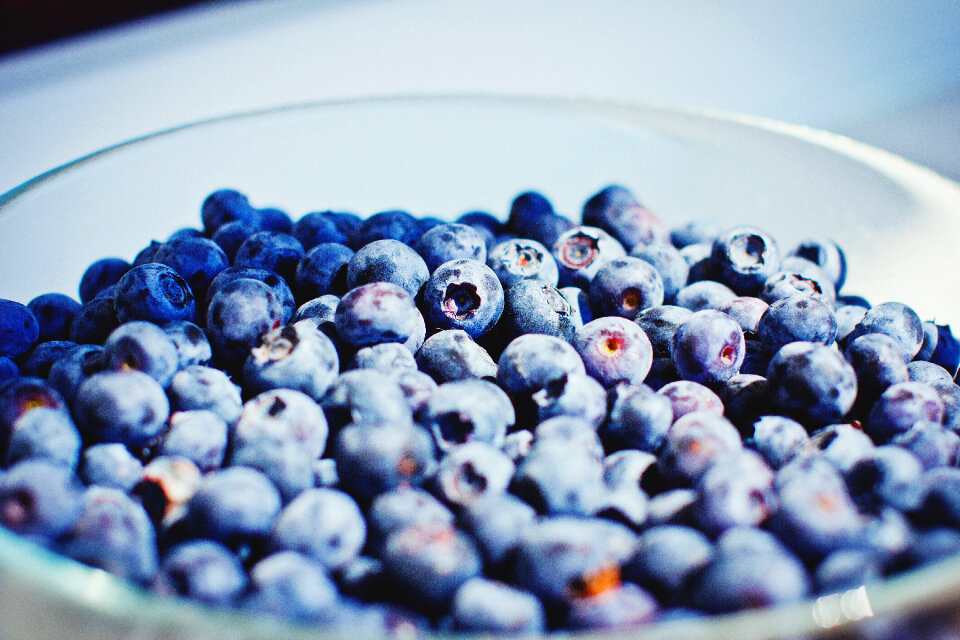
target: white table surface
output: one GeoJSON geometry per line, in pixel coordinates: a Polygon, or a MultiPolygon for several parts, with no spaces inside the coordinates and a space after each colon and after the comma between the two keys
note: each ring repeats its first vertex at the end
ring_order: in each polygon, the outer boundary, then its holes
{"type": "Polygon", "coordinates": [[[737,111],[828,129],[892,150],[954,178],[960,178],[960,6],[956,0],[742,0],[738,2],[617,0],[485,0],[481,2],[434,0],[265,0],[254,2],[214,2],[0,57],[0,193],[53,166],[107,145],[176,124],[228,112],[305,100],[403,93],[488,92],[582,96],[737,111]]]}

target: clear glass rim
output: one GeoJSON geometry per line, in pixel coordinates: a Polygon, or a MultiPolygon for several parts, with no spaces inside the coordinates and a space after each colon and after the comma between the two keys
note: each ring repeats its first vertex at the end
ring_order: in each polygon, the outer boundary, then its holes
{"type": "MultiPolygon", "coordinates": [[[[280,113],[366,105],[435,104],[561,109],[629,121],[631,115],[641,114],[712,122],[793,138],[850,158],[895,181],[924,201],[960,203],[960,185],[905,158],[837,134],[810,127],[727,111],[584,98],[478,94],[411,94],[301,102],[220,115],[167,128],[104,147],[42,173],[0,195],[0,213],[16,199],[42,187],[64,173],[114,152],[193,129],[236,120],[268,117],[280,113]]],[[[113,619],[179,634],[240,638],[269,637],[296,638],[341,637],[341,631],[325,629],[321,626],[304,626],[235,611],[209,608],[178,598],[157,596],[100,570],[83,565],[0,528],[0,573],[10,574],[5,578],[59,599],[63,603],[113,619]]],[[[829,595],[774,607],[686,620],[675,620],[618,632],[562,633],[566,636],[634,639],[681,638],[761,638],[817,634],[826,630],[842,631],[866,617],[911,615],[925,610],[944,610],[960,601],[960,556],[865,586],[866,609],[846,610],[839,605],[842,594],[829,595]],[[831,617],[823,617],[827,607],[831,617]]],[[[432,633],[429,637],[448,638],[450,634],[432,633]]]]}

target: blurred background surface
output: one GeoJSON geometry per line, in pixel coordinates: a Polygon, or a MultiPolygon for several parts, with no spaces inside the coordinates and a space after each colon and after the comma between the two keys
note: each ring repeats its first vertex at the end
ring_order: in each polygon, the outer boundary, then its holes
{"type": "Polygon", "coordinates": [[[590,2],[566,0],[325,0],[191,1],[181,0],[0,0],[0,193],[45,170],[105,146],[152,131],[224,113],[303,101],[387,94],[436,93],[508,93],[586,97],[741,112],[826,129],[893,151],[960,180],[960,4],[957,0],[741,0],[735,3],[703,0],[597,0],[590,2]]]}

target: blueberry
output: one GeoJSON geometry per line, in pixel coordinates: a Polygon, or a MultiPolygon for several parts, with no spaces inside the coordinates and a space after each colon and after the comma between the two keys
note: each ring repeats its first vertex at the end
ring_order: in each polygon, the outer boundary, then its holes
{"type": "Polygon", "coordinates": [[[339,302],[335,315],[335,322],[338,336],[346,343],[354,348],[358,348],[382,342],[407,342],[420,331],[420,314],[411,295],[401,287],[391,283],[379,282],[360,286],[350,290],[339,302]]]}
{"type": "Polygon", "coordinates": [[[653,358],[652,345],[643,330],[635,323],[625,318],[608,316],[595,319],[581,327],[574,336],[572,343],[583,361],[587,373],[595,378],[606,387],[622,382],[630,384],[641,384],[649,371],[653,358]]]}
{"type": "Polygon", "coordinates": [[[350,423],[376,424],[408,424],[412,422],[411,411],[397,378],[375,369],[357,369],[344,372],[335,381],[321,402],[325,414],[331,428],[335,430],[350,423]]]}
{"type": "Polygon", "coordinates": [[[375,241],[385,239],[390,239],[399,241],[409,245],[413,244],[420,234],[417,219],[409,213],[399,210],[390,210],[373,214],[362,221],[358,228],[356,238],[356,245],[360,247],[375,241]]]}
{"type": "Polygon", "coordinates": [[[21,303],[10,300],[0,299],[0,355],[15,357],[27,352],[38,340],[40,327],[37,319],[29,308],[21,303]]]}
{"type": "Polygon", "coordinates": [[[760,292],[766,280],[780,269],[781,254],[776,241],[767,233],[757,228],[748,226],[740,226],[728,230],[720,234],[713,242],[711,256],[712,263],[719,280],[741,295],[755,295],[760,292]]]}
{"type": "Polygon", "coordinates": [[[557,289],[564,297],[571,307],[575,326],[580,326],[594,319],[595,316],[589,302],[589,295],[584,291],[578,287],[567,286],[557,289]]]}
{"type": "Polygon", "coordinates": [[[83,496],[82,488],[71,468],[44,459],[27,459],[14,464],[0,478],[0,525],[16,533],[41,541],[52,542],[70,530],[81,513],[83,496]]]}
{"type": "Polygon", "coordinates": [[[562,286],[575,286],[588,290],[591,281],[599,270],[612,259],[627,257],[623,246],[609,234],[601,229],[590,226],[578,226],[560,235],[552,246],[551,251],[558,265],[559,275],[558,283],[562,286]]]}
{"type": "Polygon", "coordinates": [[[277,550],[288,550],[300,552],[317,560],[330,572],[343,568],[359,554],[366,540],[366,524],[359,507],[351,497],[337,489],[308,489],[283,508],[277,518],[270,540],[271,547],[277,550]]]}
{"type": "Polygon", "coordinates": [[[57,409],[41,407],[25,413],[13,423],[6,455],[6,465],[11,466],[21,460],[30,459],[43,459],[76,470],[81,446],[80,434],[68,413],[57,409]]]}
{"type": "Polygon", "coordinates": [[[235,448],[240,448],[261,440],[269,440],[279,442],[287,441],[293,443],[311,459],[320,457],[326,448],[329,429],[322,410],[310,397],[303,393],[292,389],[276,389],[262,392],[244,404],[242,412],[231,434],[231,445],[235,448]]]}
{"type": "MultiPolygon", "coordinates": [[[[928,384],[936,382],[953,382],[953,376],[945,369],[941,366],[924,360],[914,360],[907,365],[908,379],[912,381],[927,383],[928,384]]],[[[899,361],[899,352],[896,357],[899,361]]],[[[869,334],[875,336],[882,334],[869,334]]]]}
{"type": "Polygon", "coordinates": [[[329,211],[313,211],[303,215],[293,225],[292,234],[296,237],[307,252],[318,245],[326,243],[335,243],[353,247],[356,233],[360,223],[360,219],[352,214],[329,211]]]}
{"type": "Polygon", "coordinates": [[[507,342],[521,335],[532,333],[550,335],[570,340],[578,327],[578,320],[573,308],[560,291],[542,281],[531,279],[519,281],[507,288],[504,294],[504,307],[502,317],[494,332],[496,338],[507,342]]]}
{"type": "Polygon", "coordinates": [[[334,444],[334,456],[341,481],[342,488],[361,500],[367,500],[403,484],[420,485],[433,470],[435,450],[433,440],[429,433],[420,427],[401,424],[376,426],[365,424],[356,424],[345,427],[338,432],[334,444]]]}
{"type": "Polygon", "coordinates": [[[694,312],[706,309],[718,309],[738,297],[736,293],[725,284],[711,280],[693,281],[691,277],[691,282],[678,291],[674,300],[674,305],[689,309],[694,312]]]}
{"type": "MultiPolygon", "coordinates": [[[[278,274],[270,270],[248,267],[235,266],[222,270],[209,285],[202,309],[208,308],[215,294],[222,288],[234,280],[243,279],[249,279],[258,280],[267,285],[277,297],[283,310],[282,317],[284,322],[288,322],[293,316],[297,308],[294,294],[289,284],[278,274]]],[[[206,318],[205,312],[200,316],[206,318]]]]}
{"type": "Polygon", "coordinates": [[[870,437],[860,428],[851,424],[835,424],[814,431],[809,440],[801,451],[804,455],[818,452],[844,474],[851,469],[858,461],[870,456],[875,446],[870,437]]]}
{"type": "Polygon", "coordinates": [[[159,263],[148,263],[129,269],[117,283],[117,293],[115,301],[116,316],[121,323],[133,320],[144,320],[160,324],[177,320],[195,320],[196,303],[194,294],[186,280],[170,267],[159,263]]]}
{"type": "Polygon", "coordinates": [[[910,511],[918,507],[922,497],[919,491],[920,479],[924,471],[923,466],[919,458],[909,451],[897,445],[889,444],[876,447],[870,456],[860,460],[847,472],[846,477],[851,495],[862,509],[876,511],[880,506],[888,505],[903,511],[910,511]]]}
{"type": "Polygon", "coordinates": [[[494,272],[482,262],[466,259],[456,259],[443,264],[434,271],[424,287],[423,296],[424,317],[433,326],[439,329],[462,329],[475,339],[489,331],[500,318],[504,307],[504,297],[502,285],[494,272]]]}
{"type": "Polygon", "coordinates": [[[328,294],[342,295],[348,288],[348,266],[355,254],[353,250],[343,244],[333,243],[322,243],[308,249],[296,268],[295,281],[296,299],[303,302],[328,294]]]}
{"type": "Polygon", "coordinates": [[[449,448],[440,461],[437,471],[436,482],[439,495],[449,503],[459,506],[466,506],[492,495],[505,492],[510,482],[515,469],[513,461],[497,447],[479,440],[475,440],[449,448]]]}
{"type": "MultiPolygon", "coordinates": [[[[241,220],[233,220],[222,225],[210,236],[211,240],[218,245],[223,252],[230,264],[232,264],[238,249],[247,239],[259,230],[258,228],[249,222],[241,220]]],[[[155,249],[154,253],[150,255],[150,261],[154,261],[155,249]]]]}
{"type": "Polygon", "coordinates": [[[637,385],[617,385],[614,390],[613,399],[608,418],[600,432],[604,442],[609,447],[628,449],[637,449],[647,452],[654,452],[659,449],[673,420],[673,413],[670,401],[662,395],[653,393],[649,388],[637,385]]]}
{"type": "Polygon", "coordinates": [[[679,249],[696,244],[712,244],[713,241],[721,232],[720,228],[709,223],[698,221],[692,221],[680,227],[670,229],[670,240],[671,244],[679,249]]]}
{"type": "Polygon", "coordinates": [[[502,389],[492,382],[480,379],[465,379],[441,384],[429,397],[417,415],[417,421],[432,434],[438,447],[444,451],[458,445],[473,441],[482,441],[497,447],[501,445],[508,429],[515,423],[516,418],[513,405],[502,389]]]}
{"type": "Polygon", "coordinates": [[[255,225],[257,219],[256,210],[249,203],[247,196],[234,189],[224,188],[213,192],[206,196],[201,206],[201,217],[204,229],[206,235],[211,236],[220,226],[238,219],[255,225]]]}
{"type": "Polygon", "coordinates": [[[8,357],[0,355],[0,385],[9,380],[20,376],[21,373],[15,361],[8,357]]]}
{"type": "Polygon", "coordinates": [[[121,443],[104,443],[87,446],[83,451],[79,472],[82,479],[87,485],[97,485],[120,490],[126,492],[132,489],[141,479],[143,472],[143,464],[121,443]]]}
{"type": "Polygon", "coordinates": [[[575,349],[567,342],[557,337],[537,334],[527,334],[511,341],[504,350],[498,363],[497,382],[508,394],[531,394],[546,387],[566,375],[586,372],[583,361],[575,349]]]}
{"type": "Polygon", "coordinates": [[[847,266],[844,252],[836,242],[828,238],[822,237],[812,237],[801,241],[789,251],[787,255],[800,257],[810,261],[822,270],[830,279],[836,290],[840,290],[846,280],[847,266]]]}
{"type": "Polygon", "coordinates": [[[419,412],[436,389],[438,385],[429,375],[421,371],[403,370],[394,375],[410,411],[414,415],[419,412]]]}
{"type": "Polygon", "coordinates": [[[679,251],[671,245],[660,243],[658,244],[638,245],[630,252],[630,256],[644,260],[654,267],[660,276],[663,284],[665,301],[672,302],[678,292],[688,281],[690,267],[679,251]]]}
{"type": "Polygon", "coordinates": [[[69,338],[71,324],[74,317],[82,305],[71,297],[58,293],[49,293],[39,295],[28,302],[27,307],[33,314],[38,323],[38,341],[59,340],[65,340],[69,338]]]}
{"type": "Polygon", "coordinates": [[[828,594],[843,592],[876,582],[882,578],[882,561],[878,554],[871,550],[855,549],[840,549],[829,554],[817,565],[814,577],[818,592],[828,594]]]}
{"type": "Polygon", "coordinates": [[[644,309],[662,304],[664,300],[664,288],[662,279],[656,269],[647,262],[639,258],[627,257],[613,258],[597,270],[589,285],[589,292],[591,307],[598,315],[613,315],[633,320],[644,309]]]}
{"type": "Polygon", "coordinates": [[[229,546],[267,539],[272,530],[275,520],[281,509],[281,498],[278,490],[264,474],[252,468],[241,466],[234,466],[211,472],[203,476],[199,486],[187,505],[187,519],[197,536],[225,543],[229,546]]]}
{"type": "Polygon", "coordinates": [[[922,323],[918,315],[909,307],[899,302],[887,302],[875,306],[868,310],[861,321],[848,336],[848,341],[854,340],[861,335],[872,333],[881,333],[889,336],[897,342],[905,362],[909,362],[919,350],[923,339],[923,330],[922,323]]]}
{"type": "Polygon", "coordinates": [[[837,352],[823,345],[803,342],[797,342],[783,346],[771,359],[767,374],[769,395],[773,405],[810,428],[836,422],[843,418],[852,408],[857,392],[857,378],[853,367],[837,352]]]}
{"type": "Polygon", "coordinates": [[[241,606],[247,610],[297,622],[322,622],[331,620],[338,600],[338,594],[335,584],[320,564],[308,556],[292,551],[280,551],[258,561],[250,570],[250,578],[248,591],[241,606]]]}
{"type": "Polygon", "coordinates": [[[17,360],[22,375],[46,378],[52,365],[78,344],[71,341],[52,340],[37,343],[27,352],[21,355],[17,360]]]}
{"type": "Polygon", "coordinates": [[[668,232],[662,221],[646,207],[642,206],[628,189],[619,185],[609,185],[589,198],[584,205],[582,212],[583,224],[601,228],[617,239],[628,251],[639,245],[667,241],[668,232]]]}
{"type": "Polygon", "coordinates": [[[788,343],[800,341],[829,345],[833,344],[836,338],[838,323],[832,310],[824,303],[806,294],[796,294],[773,302],[760,318],[757,331],[758,338],[771,353],[788,343]]]}
{"type": "Polygon", "coordinates": [[[465,506],[459,513],[459,523],[475,540],[489,568],[502,570],[509,562],[515,549],[526,529],[536,523],[536,511],[529,505],[510,493],[499,493],[487,495],[465,506]]]}
{"type": "Polygon", "coordinates": [[[87,268],[81,278],[79,289],[80,303],[86,303],[93,299],[103,290],[118,283],[125,274],[130,270],[132,265],[122,258],[104,258],[91,263],[87,268]]]}
{"type": "Polygon", "coordinates": [[[457,591],[451,605],[451,613],[454,627],[460,631],[495,633],[537,634],[545,631],[545,617],[542,605],[538,599],[528,592],[505,583],[478,577],[465,581],[457,591]]]}
{"type": "Polygon", "coordinates": [[[410,247],[400,241],[389,239],[385,239],[372,242],[359,249],[350,259],[347,265],[346,278],[347,289],[352,289],[361,285],[377,282],[387,282],[397,285],[415,297],[430,275],[430,270],[420,255],[410,247]]]}
{"type": "Polygon", "coordinates": [[[416,364],[420,370],[431,375],[438,382],[444,382],[472,378],[484,378],[491,379],[496,377],[497,366],[485,349],[472,340],[465,331],[458,329],[441,330],[427,338],[416,354],[416,364]]]}
{"type": "Polygon", "coordinates": [[[321,400],[338,375],[339,359],[334,343],[309,321],[292,324],[274,329],[262,337],[260,345],[252,349],[244,366],[244,380],[247,391],[255,393],[278,388],[292,389],[303,392],[317,401],[321,400]]]}
{"type": "Polygon", "coordinates": [[[678,327],[691,316],[693,312],[687,308],[670,305],[657,305],[641,311],[634,319],[649,338],[655,355],[669,357],[672,351],[673,337],[678,327]]]}
{"type": "Polygon", "coordinates": [[[456,520],[452,511],[426,490],[404,484],[375,496],[365,514],[370,527],[369,536],[371,548],[379,549],[390,534],[415,524],[434,524],[444,526],[452,526],[456,520]]]}
{"type": "Polygon", "coordinates": [[[571,220],[555,212],[552,205],[546,197],[536,191],[529,191],[520,194],[512,201],[507,224],[508,228],[516,234],[524,236],[551,247],[558,237],[575,226],[571,220]]]}
{"type": "Polygon", "coordinates": [[[944,367],[947,371],[955,376],[960,368],[960,341],[952,333],[949,325],[936,325],[938,330],[937,346],[930,358],[932,362],[944,367]]]}
{"type": "Polygon", "coordinates": [[[487,252],[486,243],[483,236],[472,227],[465,224],[455,223],[443,223],[433,227],[417,239],[412,246],[422,257],[431,272],[444,263],[456,259],[469,259],[487,262],[487,252]]]}
{"type": "Polygon", "coordinates": [[[567,416],[583,420],[591,425],[594,430],[605,420],[607,412],[607,393],[603,386],[595,379],[589,375],[572,373],[558,379],[532,394],[531,398],[536,408],[536,417],[539,423],[555,417],[567,416]]]}
{"type": "Polygon", "coordinates": [[[27,413],[38,408],[51,408],[66,413],[68,409],[64,399],[56,389],[45,381],[39,378],[26,376],[14,378],[0,385],[0,454],[5,454],[14,423],[27,413]]]}
{"type": "Polygon", "coordinates": [[[937,467],[952,466],[957,459],[957,455],[960,450],[960,436],[955,432],[935,423],[920,421],[913,425],[909,430],[894,437],[891,442],[910,451],[919,459],[925,470],[929,470],[937,467]]]}
{"type": "Polygon", "coordinates": [[[230,266],[230,261],[223,249],[211,239],[200,237],[167,241],[154,253],[153,260],[171,267],[186,281],[198,300],[203,300],[210,283],[220,272],[230,266]]]}
{"type": "Polygon", "coordinates": [[[279,491],[281,501],[285,504],[293,500],[303,492],[315,486],[315,478],[314,465],[317,458],[310,456],[306,449],[300,446],[296,440],[288,438],[267,438],[256,439],[232,448],[229,455],[229,466],[234,467],[245,467],[261,472],[279,491]]]}
{"type": "Polygon", "coordinates": [[[884,442],[910,429],[913,425],[922,420],[942,425],[944,416],[944,404],[937,392],[928,384],[908,381],[894,384],[887,388],[879,397],[870,410],[865,426],[866,431],[876,442],[884,442]]]}
{"type": "Polygon", "coordinates": [[[702,310],[696,312],[679,326],[674,336],[672,350],[672,358],[679,374],[685,379],[706,384],[725,381],[739,372],[745,353],[743,332],[738,323],[724,313],[713,310],[702,310]]]}
{"type": "Polygon", "coordinates": [[[192,365],[182,369],[175,374],[167,391],[172,410],[177,411],[200,410],[210,410],[228,423],[233,423],[239,418],[242,408],[242,401],[239,389],[222,370],[200,365],[192,365]]]}
{"type": "Polygon", "coordinates": [[[417,370],[417,364],[414,356],[409,349],[399,343],[384,343],[362,348],[356,351],[346,369],[375,369],[388,374],[398,374],[405,372],[417,370]]]}
{"type": "Polygon", "coordinates": [[[93,344],[102,345],[109,333],[120,324],[117,313],[114,299],[106,298],[97,298],[83,305],[73,318],[70,327],[69,340],[79,344],[93,344]]]}
{"type": "Polygon", "coordinates": [[[132,447],[150,446],[161,436],[169,413],[169,402],[161,385],[148,375],[138,371],[106,371],[92,375],[78,386],[74,409],[78,424],[86,442],[120,442],[132,447]]]}
{"type": "Polygon", "coordinates": [[[483,236],[488,252],[495,246],[497,237],[503,234],[504,229],[504,225],[502,221],[491,213],[477,210],[479,211],[470,211],[463,214],[456,219],[457,223],[470,226],[483,236]]]}
{"type": "Polygon", "coordinates": [[[635,584],[625,583],[600,594],[579,598],[573,602],[565,619],[566,626],[574,630],[622,630],[629,629],[652,622],[660,611],[655,598],[635,584]]]}
{"type": "Polygon", "coordinates": [[[696,483],[710,467],[726,456],[742,449],[742,442],[739,434],[733,424],[721,416],[705,411],[696,411],[677,418],[667,433],[660,459],[660,463],[666,475],[680,483],[696,483]]]}
{"type": "Polygon", "coordinates": [[[757,451],[772,468],[777,469],[781,467],[801,452],[802,448],[809,438],[805,427],[792,419],[782,416],[766,415],[761,417],[754,423],[752,436],[746,444],[757,451]]]}
{"type": "Polygon", "coordinates": [[[679,250],[681,256],[689,266],[687,284],[691,284],[697,282],[706,280],[715,281],[719,276],[715,273],[714,264],[712,260],[712,240],[709,242],[703,242],[691,244],[685,246],[679,250]]]}
{"type": "Polygon", "coordinates": [[[687,414],[699,411],[705,411],[720,416],[724,415],[724,406],[721,398],[713,391],[702,384],[687,380],[678,380],[665,385],[658,390],[657,394],[665,397],[669,400],[674,421],[687,414]]]}
{"type": "Polygon", "coordinates": [[[222,417],[210,410],[176,411],[170,416],[167,429],[163,436],[158,449],[158,454],[166,456],[180,456],[188,459],[204,472],[211,471],[221,466],[226,454],[228,435],[228,426],[222,417]]]}
{"type": "Polygon", "coordinates": [[[283,325],[284,311],[280,300],[268,285],[258,280],[243,278],[226,283],[212,296],[207,310],[206,321],[207,333],[216,360],[221,367],[230,370],[239,369],[247,359],[251,350],[259,344],[262,336],[283,325]]]}
{"type": "Polygon", "coordinates": [[[559,273],[556,261],[546,246],[534,240],[519,238],[512,238],[499,243],[491,249],[486,259],[487,264],[495,273],[505,289],[522,280],[538,280],[554,287],[558,284],[559,273]]]}
{"type": "Polygon", "coordinates": [[[294,236],[287,233],[272,231],[259,231],[245,240],[238,249],[232,264],[237,267],[245,267],[269,270],[279,274],[288,284],[295,282],[296,270],[299,263],[305,254],[304,248],[294,236]]]}
{"type": "Polygon", "coordinates": [[[572,441],[561,438],[548,438],[535,441],[531,451],[518,466],[511,487],[511,492],[523,499],[543,514],[556,515],[591,516],[600,506],[606,492],[603,480],[602,462],[589,452],[572,441]]]}
{"type": "Polygon", "coordinates": [[[800,273],[793,271],[780,271],[769,276],[764,283],[758,295],[761,299],[770,304],[782,298],[798,294],[806,294],[818,299],[831,307],[834,306],[836,295],[833,285],[828,280],[815,277],[809,274],[800,273]]]}
{"type": "Polygon", "coordinates": [[[761,526],[776,508],[776,495],[773,489],[774,474],[758,454],[749,450],[744,450],[719,460],[705,471],[697,484],[697,501],[694,507],[695,517],[701,530],[714,536],[730,528],[741,526],[761,526]]]}
{"type": "Polygon", "coordinates": [[[222,544],[208,540],[195,540],[182,543],[169,550],[164,556],[151,586],[153,591],[160,594],[182,596],[210,606],[221,607],[235,606],[247,585],[247,576],[238,557],[222,544]]]}
{"type": "Polygon", "coordinates": [[[130,491],[130,495],[136,498],[146,511],[152,522],[165,526],[177,521],[183,516],[187,502],[195,495],[202,475],[200,469],[190,460],[181,456],[158,455],[150,460],[144,467],[141,478],[130,491]]]}
{"type": "Polygon", "coordinates": [[[259,226],[262,230],[275,231],[286,233],[291,233],[294,224],[292,218],[284,210],[274,207],[264,207],[256,210],[256,218],[259,226]]]}
{"type": "Polygon", "coordinates": [[[703,533],[694,528],[680,525],[660,525],[649,528],[638,537],[636,551],[624,568],[624,578],[648,590],[666,603],[679,603],[686,581],[699,570],[708,564],[713,554],[713,545],[703,533]]]}
{"type": "Polygon", "coordinates": [[[158,563],[155,528],[141,504],[119,490],[103,487],[91,487],[84,494],[82,511],[67,535],[62,547],[64,554],[83,563],[99,568],[136,583],[147,584],[156,573],[158,563]]]}
{"type": "Polygon", "coordinates": [[[862,335],[848,342],[844,355],[857,373],[858,402],[867,408],[891,385],[908,381],[910,378],[907,366],[904,362],[899,346],[894,339],[884,334],[873,333],[862,335]]]}
{"type": "Polygon", "coordinates": [[[104,344],[105,369],[117,371],[139,371],[148,375],[157,381],[161,386],[166,387],[179,367],[179,356],[177,349],[169,335],[155,324],[144,321],[131,321],[118,327],[111,332],[104,344]]]}

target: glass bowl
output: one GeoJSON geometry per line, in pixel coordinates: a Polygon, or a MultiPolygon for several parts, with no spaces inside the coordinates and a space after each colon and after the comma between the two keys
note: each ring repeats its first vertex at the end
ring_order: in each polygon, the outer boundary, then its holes
{"type": "MultiPolygon", "coordinates": [[[[893,155],[827,132],[741,115],[573,99],[475,96],[382,98],[292,105],[193,123],[111,146],[52,170],[0,196],[0,297],[26,302],[38,294],[57,291],[76,297],[80,275],[89,262],[108,255],[132,260],[139,249],[181,227],[199,226],[199,204],[212,190],[230,186],[248,194],[255,206],[277,206],[297,217],[312,210],[344,210],[366,215],[393,208],[451,219],[469,210],[487,210],[504,218],[514,195],[532,188],[546,194],[560,212],[576,218],[586,198],[610,183],[624,184],[671,227],[697,220],[722,226],[753,224],[772,232],[785,247],[809,235],[831,236],[846,249],[850,272],[843,292],[861,294],[873,301],[898,300],[912,305],[925,320],[960,320],[960,297],[951,283],[960,236],[960,185],[893,155]]],[[[336,634],[150,596],[99,571],[71,562],[0,529],[0,635],[5,639],[93,638],[180,639],[327,638],[336,634]]],[[[667,622],[627,632],[593,634],[597,638],[778,638],[855,633],[869,620],[911,617],[930,611],[951,619],[960,613],[960,561],[950,560],[854,591],[781,607],[702,619],[667,622]]]]}

